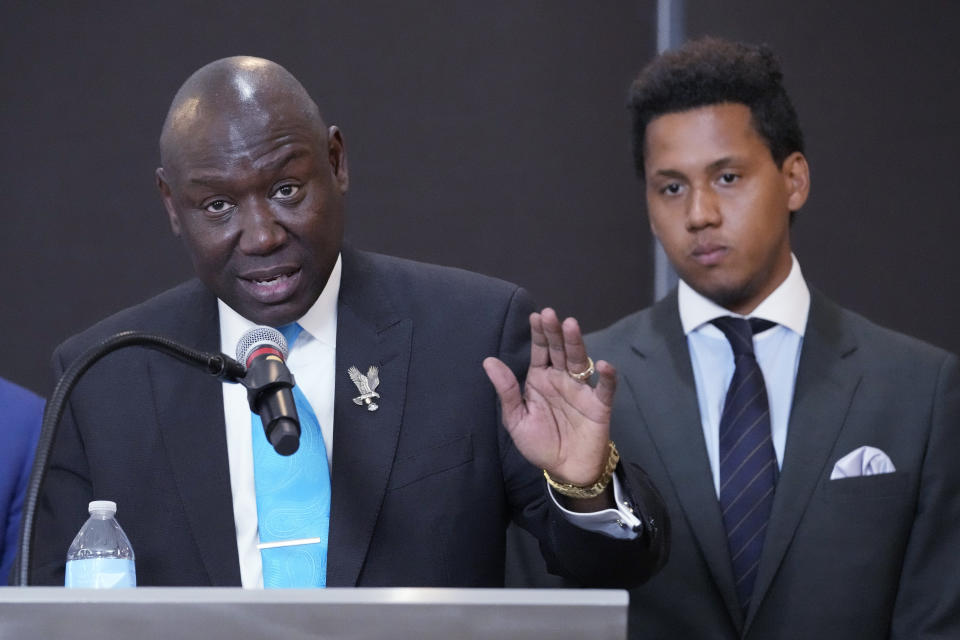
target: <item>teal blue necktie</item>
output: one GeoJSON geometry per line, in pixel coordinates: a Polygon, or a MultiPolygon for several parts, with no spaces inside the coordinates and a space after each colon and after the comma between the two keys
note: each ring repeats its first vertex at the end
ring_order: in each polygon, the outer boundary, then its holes
{"type": "MultiPolygon", "coordinates": [[[[326,451],[319,423],[311,406],[299,387],[295,386],[293,392],[301,427],[300,447],[292,456],[282,456],[276,453],[266,438],[260,417],[252,413],[254,475],[264,588],[296,588],[325,587],[330,505],[330,474],[326,451]]],[[[291,350],[302,329],[298,323],[279,327],[291,350]]]]}

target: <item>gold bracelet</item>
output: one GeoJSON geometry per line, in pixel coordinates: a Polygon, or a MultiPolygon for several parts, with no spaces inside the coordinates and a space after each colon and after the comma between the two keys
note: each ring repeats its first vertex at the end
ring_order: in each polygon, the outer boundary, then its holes
{"type": "Polygon", "coordinates": [[[542,471],[550,487],[563,496],[574,498],[591,498],[601,495],[608,485],[620,459],[619,453],[612,439],[609,443],[609,455],[603,472],[597,481],[589,485],[577,485],[569,483],[558,482],[552,478],[546,470],[542,471]]]}

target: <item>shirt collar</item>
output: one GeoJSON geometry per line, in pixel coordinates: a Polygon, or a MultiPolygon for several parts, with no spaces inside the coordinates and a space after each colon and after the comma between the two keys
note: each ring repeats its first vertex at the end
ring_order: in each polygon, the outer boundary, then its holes
{"type": "MultiPolygon", "coordinates": [[[[304,333],[326,345],[335,348],[337,324],[337,304],[341,281],[342,259],[339,255],[324,288],[317,300],[297,322],[303,327],[304,333]]],[[[232,355],[241,337],[256,324],[242,316],[224,302],[218,299],[218,308],[220,324],[221,351],[232,355]]]]}
{"type": "MultiPolygon", "coordinates": [[[[795,256],[791,254],[791,269],[786,279],[746,317],[755,317],[772,321],[788,328],[801,336],[804,335],[810,304],[810,293],[795,256]]],[[[722,316],[737,315],[724,308],[693,290],[688,284],[681,280],[678,286],[678,306],[684,334],[688,335],[714,319],[722,316]]]]}

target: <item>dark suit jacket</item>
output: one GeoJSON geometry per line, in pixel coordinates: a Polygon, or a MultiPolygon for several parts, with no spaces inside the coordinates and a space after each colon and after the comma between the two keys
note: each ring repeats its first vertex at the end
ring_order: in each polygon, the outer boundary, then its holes
{"type": "MultiPolygon", "coordinates": [[[[502,586],[505,524],[514,517],[538,536],[552,569],[583,583],[636,584],[657,568],[666,554],[660,527],[649,527],[636,542],[624,542],[571,527],[547,501],[542,476],[519,455],[499,421],[496,396],[480,365],[484,356],[497,355],[522,374],[529,359],[527,316],[532,307],[525,293],[513,285],[474,274],[344,249],[338,321],[331,516],[327,585],[332,586],[502,586]],[[374,363],[380,367],[379,410],[371,413],[351,401],[357,393],[346,372],[352,364],[363,370],[374,363]],[[617,558],[636,563],[626,569],[617,558]]],[[[138,585],[236,585],[240,583],[220,383],[155,352],[129,348],[110,355],[91,368],[75,390],[60,429],[38,512],[34,582],[62,584],[65,549],[83,522],[89,499],[116,500],[119,519],[135,550],[138,585]]],[[[192,281],[104,321],[62,345],[53,356],[58,373],[95,341],[121,330],[136,329],[160,334],[207,351],[220,350],[216,298],[197,281],[192,281]]],[[[657,522],[663,505],[643,474],[631,469],[624,478],[636,503],[657,522]]]]}
{"type": "Polygon", "coordinates": [[[664,496],[672,521],[672,558],[662,573],[631,593],[631,634],[638,639],[673,638],[717,639],[840,638],[960,638],[960,372],[956,356],[879,327],[814,293],[799,366],[785,452],[751,606],[745,618],[737,605],[725,533],[706,453],[691,362],[674,295],[586,339],[593,358],[610,359],[619,369],[621,384],[615,403],[612,429],[619,448],[645,468],[664,496]],[[863,444],[878,447],[889,455],[897,470],[892,474],[830,481],[830,474],[837,460],[863,444]]]}
{"type": "Polygon", "coordinates": [[[24,492],[30,475],[35,448],[41,425],[44,402],[40,397],[6,380],[0,379],[0,468],[0,516],[3,529],[0,533],[0,585],[7,584],[12,563],[16,553],[24,492]]]}

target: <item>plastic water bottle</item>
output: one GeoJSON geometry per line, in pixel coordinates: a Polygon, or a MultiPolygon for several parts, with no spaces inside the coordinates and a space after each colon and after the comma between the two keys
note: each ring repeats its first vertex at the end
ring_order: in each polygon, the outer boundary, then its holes
{"type": "Polygon", "coordinates": [[[73,541],[67,554],[65,586],[75,588],[113,588],[136,587],[134,554],[128,538],[115,518],[117,507],[114,501],[91,501],[88,508],[90,516],[73,541]]]}

